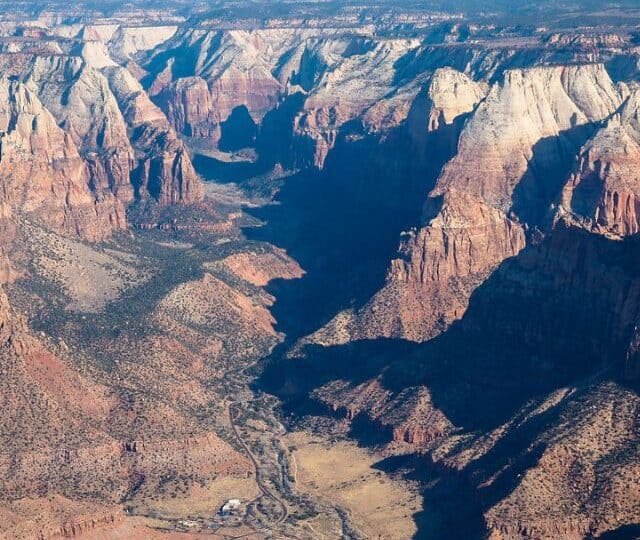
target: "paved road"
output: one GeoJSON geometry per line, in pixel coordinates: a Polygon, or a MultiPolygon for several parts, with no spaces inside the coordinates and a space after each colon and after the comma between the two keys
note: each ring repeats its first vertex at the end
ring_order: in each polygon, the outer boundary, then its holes
{"type": "Polygon", "coordinates": [[[280,515],[275,522],[276,525],[282,523],[288,518],[288,509],[284,501],[270,490],[265,484],[262,478],[262,474],[259,463],[241,436],[237,428],[233,411],[233,407],[241,404],[237,402],[231,402],[228,407],[228,411],[230,424],[235,436],[242,447],[253,464],[255,469],[255,477],[257,485],[264,496],[274,501],[281,509],[280,515]]]}

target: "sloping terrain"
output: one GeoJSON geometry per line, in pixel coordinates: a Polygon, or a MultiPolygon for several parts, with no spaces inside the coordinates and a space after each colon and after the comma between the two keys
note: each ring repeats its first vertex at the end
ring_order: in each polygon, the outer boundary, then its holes
{"type": "Polygon", "coordinates": [[[0,372],[0,538],[196,538],[200,537],[369,538],[607,539],[637,537],[640,524],[639,460],[640,288],[639,262],[640,66],[635,15],[604,8],[574,30],[574,8],[548,9],[542,25],[523,24],[516,13],[467,15],[412,5],[309,4],[196,7],[178,1],[129,6],[79,6],[64,14],[55,3],[0,7],[0,372]],[[220,515],[223,502],[241,497],[240,510],[220,515]]]}

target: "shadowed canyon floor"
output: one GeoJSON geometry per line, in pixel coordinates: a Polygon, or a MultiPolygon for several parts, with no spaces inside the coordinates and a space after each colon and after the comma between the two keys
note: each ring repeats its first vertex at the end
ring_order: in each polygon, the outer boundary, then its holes
{"type": "Polygon", "coordinates": [[[512,5],[492,0],[479,11],[473,2],[275,2],[148,0],[138,5],[84,1],[72,7],[55,1],[0,3],[0,536],[6,540],[194,538],[585,540],[639,538],[640,502],[640,14],[634,2],[512,5]]]}

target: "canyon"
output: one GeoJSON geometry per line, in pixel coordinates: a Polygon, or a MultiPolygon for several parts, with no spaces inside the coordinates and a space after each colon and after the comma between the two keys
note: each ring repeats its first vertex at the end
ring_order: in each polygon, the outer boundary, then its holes
{"type": "Polygon", "coordinates": [[[58,2],[0,2],[0,398],[0,539],[205,538],[350,538],[631,539],[640,536],[640,272],[640,11],[636,4],[555,6],[543,1],[510,11],[498,0],[479,11],[474,2],[369,4],[356,2],[204,3],[148,0],[135,7],[117,2],[81,2],[71,9],[58,2]],[[220,515],[223,503],[240,497],[241,511],[220,515]]]}

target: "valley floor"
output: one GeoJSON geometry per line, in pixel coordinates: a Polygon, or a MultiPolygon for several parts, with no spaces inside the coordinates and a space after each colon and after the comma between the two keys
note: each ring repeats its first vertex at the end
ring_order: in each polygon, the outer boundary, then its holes
{"type": "MultiPolygon", "coordinates": [[[[79,366],[102,384],[112,386],[140,410],[133,426],[120,426],[122,440],[140,440],[139,445],[169,445],[210,432],[247,459],[245,472],[231,467],[211,473],[188,456],[184,467],[163,472],[165,456],[151,456],[153,468],[140,473],[142,481],[116,501],[115,517],[104,523],[92,518],[81,526],[72,512],[64,517],[42,504],[46,522],[54,529],[61,519],[79,529],[81,538],[353,538],[409,538],[417,532],[412,515],[421,508],[417,485],[389,476],[374,467],[384,456],[350,442],[340,422],[325,420],[335,425],[325,432],[321,429],[288,431],[282,423],[277,399],[261,391],[255,384],[258,364],[286,337],[269,311],[275,300],[263,287],[273,280],[298,280],[305,272],[279,248],[264,242],[247,240],[243,230],[261,225],[241,209],[265,204],[263,200],[249,200],[233,185],[208,184],[210,207],[206,216],[179,216],[187,225],[184,230],[164,231],[144,226],[99,246],[72,241],[53,235],[44,243],[39,236],[48,233],[31,224],[29,252],[34,270],[8,287],[12,302],[28,315],[31,328],[45,336],[60,336],[55,350],[73,350],[79,366]],[[239,514],[222,518],[217,511],[231,497],[243,500],[239,514]],[[166,404],[172,411],[158,414],[166,404]]],[[[0,526],[0,537],[21,534],[19,526],[0,526]]],[[[57,488],[64,494],[77,491],[62,477],[57,488]]],[[[111,493],[87,497],[98,503],[111,493]]]]}

